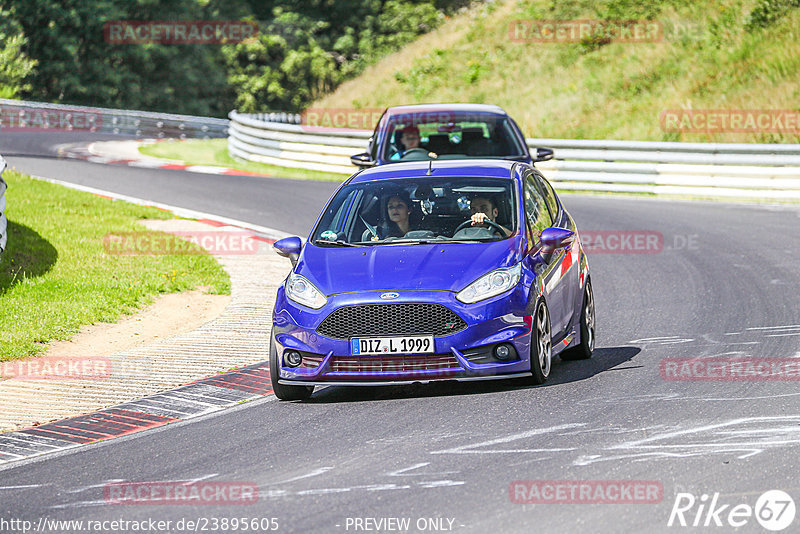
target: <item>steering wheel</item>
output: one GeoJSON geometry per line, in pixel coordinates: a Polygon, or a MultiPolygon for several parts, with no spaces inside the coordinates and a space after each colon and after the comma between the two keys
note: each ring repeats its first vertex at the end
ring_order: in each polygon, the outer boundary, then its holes
{"type": "MultiPolygon", "coordinates": [[[[497,230],[501,235],[505,235],[505,232],[502,226],[491,220],[487,218],[483,222],[493,228],[497,230]]],[[[453,234],[454,235],[459,231],[469,226],[472,226],[472,220],[467,220],[459,225],[455,230],[453,234]]]]}
{"type": "Polygon", "coordinates": [[[419,147],[410,149],[404,153],[400,160],[404,160],[408,156],[413,155],[418,157],[422,155],[427,157],[428,153],[426,149],[419,147]]]}

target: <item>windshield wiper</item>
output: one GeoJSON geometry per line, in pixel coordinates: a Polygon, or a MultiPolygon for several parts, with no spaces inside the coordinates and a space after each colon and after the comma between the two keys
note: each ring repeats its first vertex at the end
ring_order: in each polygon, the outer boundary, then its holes
{"type": "Polygon", "coordinates": [[[422,244],[431,244],[454,243],[466,243],[483,242],[491,240],[495,240],[498,238],[487,238],[465,239],[452,239],[444,237],[443,238],[431,239],[408,239],[394,240],[386,244],[393,244],[397,243],[402,244],[411,244],[415,245],[422,244]]]}
{"type": "Polygon", "coordinates": [[[437,241],[439,243],[468,243],[485,242],[496,241],[500,239],[496,237],[491,237],[489,238],[485,238],[463,239],[445,239],[437,241]]]}
{"type": "Polygon", "coordinates": [[[356,244],[350,243],[340,239],[336,240],[320,239],[314,240],[314,244],[321,244],[332,245],[352,247],[357,247],[362,246],[356,244]]]}

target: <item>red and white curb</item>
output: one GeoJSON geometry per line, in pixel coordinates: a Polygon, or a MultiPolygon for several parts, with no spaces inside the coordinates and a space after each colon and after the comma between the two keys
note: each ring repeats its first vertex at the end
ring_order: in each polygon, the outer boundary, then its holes
{"type": "Polygon", "coordinates": [[[10,463],[135,433],[180,421],[198,417],[266,396],[272,393],[268,362],[249,366],[208,378],[168,391],[128,402],[92,413],[62,420],[22,430],[0,434],[0,468],[10,463]]]}
{"type": "MultiPolygon", "coordinates": [[[[130,401],[94,412],[25,429],[0,434],[0,469],[14,462],[131,434],[224,410],[242,403],[264,397],[272,393],[268,362],[260,362],[201,380],[170,390],[130,401]]],[[[273,229],[215,215],[158,203],[53,179],[35,176],[34,178],[114,200],[121,200],[160,209],[216,227],[231,226],[255,232],[257,239],[271,243],[290,234],[273,229]]]]}
{"type": "Polygon", "coordinates": [[[252,176],[267,177],[271,175],[217,166],[193,165],[188,165],[184,163],[170,160],[163,160],[151,157],[115,157],[99,154],[93,149],[93,145],[70,145],[59,147],[58,152],[60,157],[83,160],[95,163],[111,165],[119,165],[143,168],[170,170],[178,170],[195,173],[236,176],[252,176]]]}

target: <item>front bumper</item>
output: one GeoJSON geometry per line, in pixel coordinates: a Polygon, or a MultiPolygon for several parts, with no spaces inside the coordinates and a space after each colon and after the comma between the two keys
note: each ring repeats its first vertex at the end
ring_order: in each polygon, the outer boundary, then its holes
{"type": "Polygon", "coordinates": [[[391,385],[444,380],[483,380],[530,376],[530,322],[528,297],[521,283],[509,292],[468,306],[455,299],[455,294],[448,291],[396,291],[400,296],[390,304],[411,303],[433,303],[445,306],[462,318],[468,326],[459,332],[435,337],[433,354],[351,355],[350,339],[335,339],[318,334],[317,327],[326,317],[339,307],[368,304],[388,304],[379,297],[383,291],[363,292],[333,295],[321,310],[313,310],[286,299],[283,287],[279,288],[273,318],[273,330],[278,357],[279,383],[290,385],[391,385]],[[501,343],[512,345],[518,358],[510,361],[501,361],[490,356],[492,348],[501,343]],[[283,352],[292,349],[305,355],[301,367],[288,367],[283,364],[283,352]]]}

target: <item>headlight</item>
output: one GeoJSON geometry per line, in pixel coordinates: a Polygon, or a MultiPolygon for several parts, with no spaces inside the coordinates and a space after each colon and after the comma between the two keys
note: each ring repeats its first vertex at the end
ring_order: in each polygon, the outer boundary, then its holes
{"type": "Polygon", "coordinates": [[[477,302],[503,293],[514,287],[519,281],[521,273],[521,265],[519,263],[512,267],[497,269],[483,276],[458,293],[456,297],[459,301],[469,304],[477,302]]]}
{"type": "Polygon", "coordinates": [[[286,294],[288,298],[302,305],[315,309],[319,309],[327,303],[327,298],[308,280],[304,277],[291,272],[286,283],[286,294]]]}

